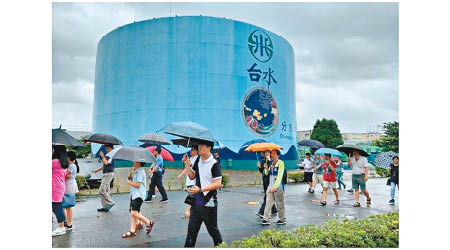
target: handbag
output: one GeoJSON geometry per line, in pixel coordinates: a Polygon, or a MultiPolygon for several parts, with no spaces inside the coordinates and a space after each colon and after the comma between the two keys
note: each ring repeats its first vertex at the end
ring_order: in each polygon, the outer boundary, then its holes
{"type": "Polygon", "coordinates": [[[65,194],[62,202],[62,206],[63,208],[67,208],[74,207],[76,202],[75,196],[77,195],[73,194],[65,194]]]}
{"type": "Polygon", "coordinates": [[[389,186],[391,186],[391,178],[388,178],[387,181],[386,185],[389,186]]]}

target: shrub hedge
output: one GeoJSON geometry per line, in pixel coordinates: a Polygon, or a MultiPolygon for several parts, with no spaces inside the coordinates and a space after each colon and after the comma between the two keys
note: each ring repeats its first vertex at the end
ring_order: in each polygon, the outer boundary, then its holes
{"type": "Polygon", "coordinates": [[[377,166],[375,166],[376,173],[380,176],[383,177],[389,177],[390,175],[389,170],[387,169],[381,168],[377,166]]]}
{"type": "Polygon", "coordinates": [[[227,187],[228,184],[230,180],[230,175],[228,174],[222,174],[222,181],[223,187],[227,187]]]}
{"type": "Polygon", "coordinates": [[[290,179],[294,180],[295,183],[303,182],[304,178],[304,172],[288,172],[288,179],[290,179]]]}
{"type": "Polygon", "coordinates": [[[355,247],[362,248],[374,247],[378,248],[399,247],[399,215],[397,211],[384,214],[374,215],[362,220],[359,219],[329,220],[319,227],[312,225],[308,225],[297,228],[290,232],[279,230],[265,230],[260,232],[259,235],[245,238],[240,241],[235,241],[229,245],[224,242],[218,247],[225,248],[269,248],[273,247],[288,248],[297,248],[302,247],[317,248],[321,247],[342,248],[351,248],[355,247]]]}

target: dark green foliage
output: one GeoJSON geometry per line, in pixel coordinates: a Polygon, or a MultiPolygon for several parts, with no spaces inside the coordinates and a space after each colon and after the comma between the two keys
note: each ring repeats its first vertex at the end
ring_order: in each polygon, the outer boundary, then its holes
{"type": "Polygon", "coordinates": [[[384,214],[374,215],[362,220],[354,219],[351,220],[345,219],[341,221],[335,220],[330,220],[326,222],[320,227],[312,225],[303,226],[293,230],[292,232],[288,232],[281,230],[265,230],[260,232],[259,235],[244,239],[240,241],[235,241],[229,245],[224,242],[218,247],[225,248],[270,248],[274,247],[289,248],[303,248],[301,247],[314,248],[324,247],[331,248],[367,248],[371,247],[376,248],[384,248],[393,247],[398,248],[399,244],[399,215],[397,211],[384,214]]]}
{"type": "Polygon", "coordinates": [[[331,148],[335,148],[335,147],[343,144],[343,139],[337,124],[334,120],[330,119],[330,121],[324,118],[321,120],[317,120],[314,126],[313,131],[311,135],[311,139],[316,140],[321,142],[327,147],[331,148]]]}
{"type": "Polygon", "coordinates": [[[227,186],[230,181],[230,175],[228,174],[222,174],[222,181],[223,187],[227,187],[227,186]]]}
{"type": "Polygon", "coordinates": [[[385,135],[381,136],[378,140],[375,140],[372,144],[376,146],[381,147],[383,152],[392,151],[398,153],[399,151],[399,122],[395,121],[396,122],[388,122],[383,124],[383,130],[385,134],[385,135]]]}
{"type": "Polygon", "coordinates": [[[380,176],[382,177],[386,177],[390,176],[389,170],[387,169],[381,168],[377,166],[375,166],[376,173],[380,176]]]}
{"type": "MultiPolygon", "coordinates": [[[[88,142],[82,147],[75,147],[67,146],[68,150],[71,150],[75,152],[78,159],[79,158],[86,158],[91,152],[91,144],[92,143],[88,142]]],[[[81,140],[78,141],[82,142],[81,140]]]]}

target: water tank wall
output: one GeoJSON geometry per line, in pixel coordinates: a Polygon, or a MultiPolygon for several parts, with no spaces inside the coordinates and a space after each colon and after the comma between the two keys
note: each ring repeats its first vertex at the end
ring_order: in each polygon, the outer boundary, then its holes
{"type": "MultiPolygon", "coordinates": [[[[118,28],[105,35],[100,41],[97,48],[93,120],[93,132],[101,132],[113,134],[122,140],[125,145],[139,145],[138,138],[147,133],[155,132],[170,122],[183,121],[194,121],[210,129],[214,135],[226,148],[220,150],[224,168],[228,165],[228,159],[232,159],[232,169],[255,169],[255,154],[243,153],[240,147],[247,141],[261,139],[279,144],[283,147],[282,158],[289,168],[295,168],[297,159],[295,94],[294,55],[292,46],[283,38],[267,30],[250,24],[223,18],[194,16],[153,19],[129,24],[118,28]]],[[[176,155],[183,153],[185,149],[174,146],[165,147],[176,155]]],[[[179,166],[176,162],[167,165],[179,166]]]]}

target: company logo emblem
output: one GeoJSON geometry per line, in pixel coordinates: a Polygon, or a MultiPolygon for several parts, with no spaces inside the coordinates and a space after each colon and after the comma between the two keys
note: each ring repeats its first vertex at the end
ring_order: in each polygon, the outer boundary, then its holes
{"type": "Polygon", "coordinates": [[[255,30],[249,35],[248,40],[248,47],[250,52],[253,56],[256,59],[261,62],[265,62],[269,61],[272,57],[273,53],[273,44],[269,36],[263,31],[259,30],[255,30]]]}

